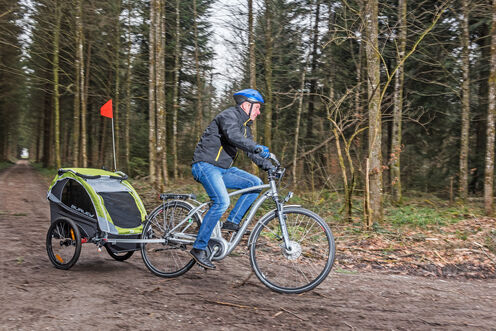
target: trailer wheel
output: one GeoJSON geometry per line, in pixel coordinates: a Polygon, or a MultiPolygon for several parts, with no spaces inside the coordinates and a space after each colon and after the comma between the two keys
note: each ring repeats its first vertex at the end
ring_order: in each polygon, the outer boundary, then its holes
{"type": "Polygon", "coordinates": [[[119,253],[112,251],[110,247],[106,243],[105,247],[109,255],[114,259],[118,261],[124,261],[128,259],[133,255],[134,251],[130,251],[119,253]]]}
{"type": "Polygon", "coordinates": [[[75,222],[67,218],[60,218],[52,223],[47,233],[46,244],[47,253],[50,260],[56,268],[66,270],[72,267],[77,261],[80,255],[82,243],[79,229],[75,222]]]}

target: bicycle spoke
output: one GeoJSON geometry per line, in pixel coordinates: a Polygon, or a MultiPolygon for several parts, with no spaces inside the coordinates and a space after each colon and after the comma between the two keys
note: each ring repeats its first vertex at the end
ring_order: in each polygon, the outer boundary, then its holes
{"type": "MultiPolygon", "coordinates": [[[[305,232],[305,233],[302,237],[301,239],[300,237],[299,243],[301,243],[306,237],[316,223],[312,223],[310,229],[309,228],[307,232],[305,232]]],[[[305,229],[306,231],[306,226],[305,229]]]]}
{"type": "Polygon", "coordinates": [[[303,277],[308,284],[310,281],[306,276],[304,272],[301,269],[299,265],[296,261],[292,261],[292,263],[294,267],[294,269],[298,271],[303,277]]]}
{"type": "Polygon", "coordinates": [[[263,225],[266,229],[280,240],[284,239],[276,233],[271,229],[264,224],[263,225]]]}

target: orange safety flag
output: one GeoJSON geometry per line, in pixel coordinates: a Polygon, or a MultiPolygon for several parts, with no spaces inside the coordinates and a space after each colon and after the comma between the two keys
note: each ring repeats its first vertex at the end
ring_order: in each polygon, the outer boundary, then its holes
{"type": "Polygon", "coordinates": [[[101,116],[107,117],[109,118],[113,118],[112,103],[112,99],[111,99],[105,103],[101,108],[100,110],[101,114],[101,116]]]}

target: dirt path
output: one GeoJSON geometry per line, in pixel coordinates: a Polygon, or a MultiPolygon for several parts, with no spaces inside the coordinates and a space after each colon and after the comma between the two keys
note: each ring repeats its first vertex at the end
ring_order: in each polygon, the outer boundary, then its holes
{"type": "Polygon", "coordinates": [[[1,278],[0,329],[33,330],[44,329],[93,328],[114,330],[131,329],[175,329],[184,328],[196,330],[265,329],[336,329],[340,330],[369,329],[385,330],[464,329],[496,329],[496,280],[450,280],[368,273],[345,274],[332,272],[326,281],[314,291],[300,295],[282,295],[269,291],[254,276],[242,287],[233,287],[249,274],[249,261],[244,248],[238,247],[236,257],[229,257],[217,264],[217,270],[205,273],[196,267],[182,277],[170,280],[155,277],[145,267],[138,252],[127,262],[118,262],[111,259],[104,250],[99,254],[94,245],[84,246],[78,263],[69,271],[56,270],[48,260],[45,249],[45,237],[49,224],[49,207],[46,198],[46,185],[34,170],[24,161],[0,173],[0,237],[2,244],[0,251],[1,278]]]}

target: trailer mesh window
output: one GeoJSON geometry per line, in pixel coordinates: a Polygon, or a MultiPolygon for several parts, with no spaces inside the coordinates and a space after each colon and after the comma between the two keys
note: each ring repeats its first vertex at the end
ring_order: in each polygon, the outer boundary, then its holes
{"type": "Polygon", "coordinates": [[[112,219],[113,224],[119,227],[124,228],[133,228],[138,227],[141,223],[141,214],[138,208],[134,199],[129,192],[100,192],[99,194],[104,200],[104,204],[112,219]]]}

